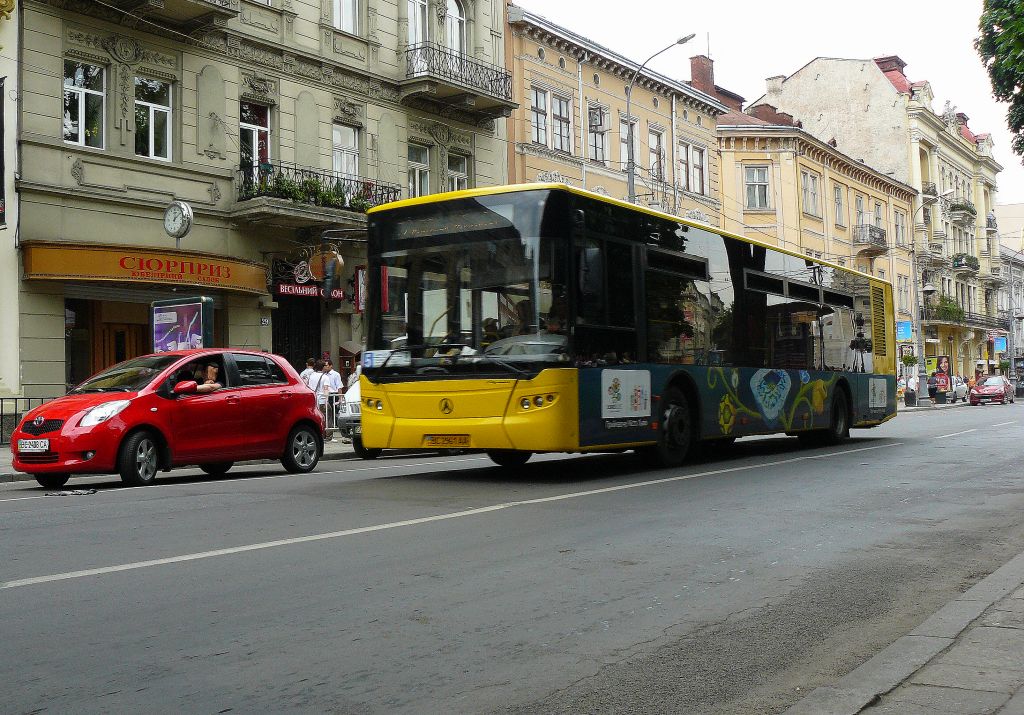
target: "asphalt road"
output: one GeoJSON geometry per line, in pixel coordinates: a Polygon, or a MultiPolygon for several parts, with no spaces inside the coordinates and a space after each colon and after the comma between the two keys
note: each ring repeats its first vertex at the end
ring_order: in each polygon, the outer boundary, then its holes
{"type": "Polygon", "coordinates": [[[164,477],[153,487],[124,489],[113,479],[73,480],[68,489],[96,488],[96,494],[52,497],[29,481],[0,485],[1,711],[30,712],[649,713],[775,713],[854,668],[963,590],[1024,549],[1024,489],[1017,455],[1024,435],[1024,406],[1012,405],[906,414],[837,448],[801,449],[788,438],[742,440],[726,453],[678,470],[644,470],[631,454],[539,458],[511,474],[493,468],[485,457],[394,457],[371,462],[328,462],[310,476],[283,475],[272,466],[246,468],[216,481],[185,470],[164,477]]]}

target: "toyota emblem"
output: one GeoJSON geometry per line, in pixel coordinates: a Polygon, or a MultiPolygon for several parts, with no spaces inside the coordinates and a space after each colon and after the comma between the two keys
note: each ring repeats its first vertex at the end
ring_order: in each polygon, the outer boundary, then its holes
{"type": "Polygon", "coordinates": [[[453,413],[454,407],[452,402],[449,398],[445,398],[440,401],[440,410],[443,414],[447,415],[453,413]]]}
{"type": "Polygon", "coordinates": [[[41,427],[45,420],[43,416],[37,416],[33,421],[33,425],[37,427],[41,427]]]}

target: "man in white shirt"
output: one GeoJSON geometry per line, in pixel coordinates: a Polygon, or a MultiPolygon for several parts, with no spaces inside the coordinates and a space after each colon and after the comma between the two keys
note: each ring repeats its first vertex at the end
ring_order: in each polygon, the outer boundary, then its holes
{"type": "Polygon", "coordinates": [[[329,391],[331,393],[338,393],[342,392],[342,382],[340,374],[334,370],[332,361],[329,359],[325,361],[325,373],[328,379],[329,391]]]}
{"type": "Polygon", "coordinates": [[[315,362],[316,362],[314,358],[308,358],[306,362],[306,367],[300,374],[300,379],[307,384],[309,375],[315,372],[315,362]]]}

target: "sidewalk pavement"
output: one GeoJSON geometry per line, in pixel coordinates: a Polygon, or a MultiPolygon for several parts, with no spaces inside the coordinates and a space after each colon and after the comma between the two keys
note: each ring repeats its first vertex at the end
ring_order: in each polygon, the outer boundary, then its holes
{"type": "MultiPolygon", "coordinates": [[[[2,444],[0,448],[0,483],[18,481],[33,481],[32,477],[27,474],[17,472],[13,470],[11,449],[9,444],[2,444]]],[[[322,461],[326,461],[342,459],[355,459],[356,457],[350,442],[344,442],[340,436],[335,436],[334,440],[325,442],[325,447],[322,461]]],[[[275,460],[253,460],[237,463],[241,465],[268,464],[276,463],[275,460]]]]}
{"type": "Polygon", "coordinates": [[[897,414],[919,412],[925,412],[940,409],[948,409],[968,406],[969,402],[961,401],[953,403],[945,403],[939,404],[932,401],[929,405],[909,407],[901,400],[897,400],[897,414]]]}
{"type": "Polygon", "coordinates": [[[834,684],[818,688],[787,711],[786,715],[921,715],[926,713],[1024,715],[1024,552],[1003,566],[933,614],[911,632],[896,641],[834,684]]]}

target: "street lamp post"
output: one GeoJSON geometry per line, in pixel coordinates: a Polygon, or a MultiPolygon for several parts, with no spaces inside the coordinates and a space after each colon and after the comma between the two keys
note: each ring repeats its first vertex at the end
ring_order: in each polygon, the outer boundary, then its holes
{"type": "MultiPolygon", "coordinates": [[[[915,234],[911,252],[911,269],[913,274],[914,296],[914,304],[917,315],[917,334],[918,380],[916,394],[917,406],[930,405],[930,397],[927,391],[927,384],[928,378],[925,357],[923,328],[924,314],[924,306],[922,294],[926,295],[935,292],[934,286],[926,285],[919,286],[918,268],[916,259],[917,243],[915,234]]],[[[916,226],[916,214],[927,206],[933,204],[938,204],[942,198],[955,192],[951,188],[934,197],[923,195],[921,204],[915,212],[911,222],[911,226],[916,226]]]]}
{"type": "Polygon", "coordinates": [[[635,167],[633,125],[631,114],[631,96],[633,87],[639,73],[651,60],[675,46],[684,44],[696,36],[692,33],[679,39],[652,55],[635,70],[626,89],[627,152],[627,185],[628,199],[630,203],[635,203],[635,167]]]}

